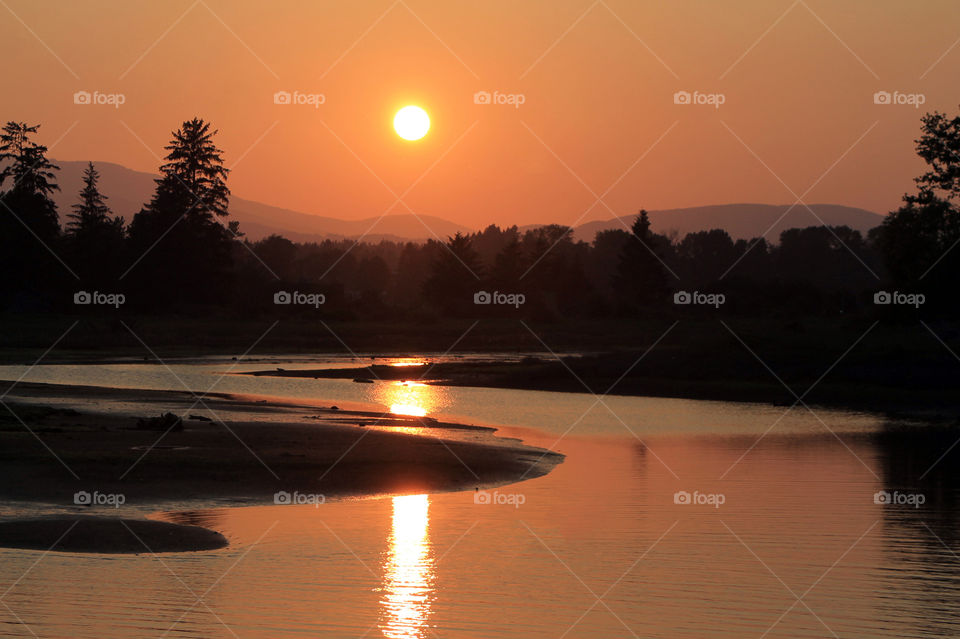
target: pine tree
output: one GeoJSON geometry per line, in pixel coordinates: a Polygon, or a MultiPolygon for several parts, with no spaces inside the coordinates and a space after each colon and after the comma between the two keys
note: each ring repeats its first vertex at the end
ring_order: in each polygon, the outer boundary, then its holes
{"type": "Polygon", "coordinates": [[[60,169],[46,158],[47,147],[33,142],[29,137],[37,132],[39,125],[29,126],[25,123],[11,121],[4,126],[0,135],[0,164],[5,166],[0,172],[0,190],[11,180],[7,190],[0,192],[0,200],[5,205],[0,208],[6,215],[15,215],[21,225],[25,226],[35,233],[42,241],[51,242],[59,235],[60,229],[55,203],[52,199],[53,192],[59,190],[53,171],[60,169]]]}
{"type": "Polygon", "coordinates": [[[83,235],[92,233],[102,228],[115,226],[116,222],[109,218],[111,212],[105,201],[107,197],[100,193],[98,185],[99,174],[91,161],[83,175],[83,182],[84,186],[80,193],[80,202],[71,206],[74,212],[68,215],[69,221],[67,225],[68,231],[75,235],[83,235]]]}
{"type": "Polygon", "coordinates": [[[213,144],[213,137],[218,131],[210,132],[210,124],[197,118],[183,123],[182,128],[173,133],[173,141],[164,148],[169,152],[160,168],[161,176],[157,181],[158,185],[157,197],[172,195],[190,202],[190,208],[184,213],[198,220],[208,221],[216,217],[228,217],[228,203],[230,192],[226,185],[228,169],[223,166],[222,151],[213,144]]]}
{"type": "Polygon", "coordinates": [[[92,288],[114,290],[120,285],[117,279],[126,268],[124,221],[122,217],[111,217],[111,211],[104,201],[108,198],[99,191],[99,174],[91,161],[83,175],[83,187],[79,194],[79,203],[72,205],[73,213],[68,215],[67,236],[67,253],[76,270],[82,277],[84,285],[92,288]]]}
{"type": "Polygon", "coordinates": [[[631,227],[632,233],[621,252],[614,284],[621,297],[621,301],[626,308],[647,307],[663,304],[667,299],[670,290],[667,269],[665,265],[666,242],[664,238],[653,233],[650,229],[650,222],[646,211],[642,209],[631,227]]]}
{"type": "Polygon", "coordinates": [[[183,123],[165,149],[167,153],[160,168],[161,175],[156,181],[157,187],[149,204],[136,215],[130,227],[131,246],[134,254],[143,257],[134,268],[133,279],[157,305],[168,306],[180,301],[206,304],[221,301],[228,289],[226,281],[233,268],[233,251],[239,232],[235,221],[225,225],[219,220],[228,216],[229,191],[226,181],[229,170],[223,166],[222,152],[213,141],[216,130],[211,130],[210,125],[197,117],[183,123]]]}
{"type": "Polygon", "coordinates": [[[0,131],[0,188],[0,270],[4,275],[0,287],[0,306],[25,308],[41,306],[58,297],[68,273],[59,256],[60,227],[56,206],[52,198],[53,192],[58,190],[54,171],[60,169],[46,158],[47,148],[30,140],[40,127],[10,121],[0,131]]]}

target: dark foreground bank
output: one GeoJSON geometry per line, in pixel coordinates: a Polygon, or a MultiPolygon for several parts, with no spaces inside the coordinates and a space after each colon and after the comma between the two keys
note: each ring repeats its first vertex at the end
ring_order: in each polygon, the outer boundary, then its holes
{"type": "MultiPolygon", "coordinates": [[[[327,500],[350,496],[454,491],[501,485],[544,475],[564,459],[562,455],[492,435],[494,430],[440,422],[435,420],[338,409],[287,405],[214,394],[204,397],[205,408],[195,407],[196,398],[190,393],[95,388],[20,383],[4,399],[11,409],[0,420],[0,499],[47,504],[56,512],[108,514],[113,520],[84,521],[71,538],[72,549],[105,552],[139,552],[145,549],[118,519],[132,514],[140,517],[173,501],[180,505],[193,501],[250,504],[291,504],[300,499],[327,500]],[[157,414],[159,406],[179,406],[178,414],[202,413],[210,418],[178,421],[148,420],[106,410],[111,406],[140,402],[146,415],[157,414]],[[63,407],[72,398],[93,402],[105,410],[77,410],[63,407]],[[243,417],[221,421],[220,413],[243,417]],[[451,433],[469,433],[456,439],[451,433]]],[[[62,521],[46,520],[41,523],[4,522],[13,526],[0,532],[0,542],[36,537],[36,547],[51,547],[62,521]]],[[[174,529],[143,528],[150,549],[179,550],[210,546],[191,531],[182,539],[174,529]]]]}

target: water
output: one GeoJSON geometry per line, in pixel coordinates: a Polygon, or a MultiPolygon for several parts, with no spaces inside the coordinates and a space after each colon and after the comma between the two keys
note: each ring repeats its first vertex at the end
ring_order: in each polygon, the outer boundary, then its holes
{"type": "MultiPolygon", "coordinates": [[[[507,425],[501,433],[564,452],[568,459],[548,476],[500,488],[497,492],[383,497],[306,506],[215,508],[200,502],[155,515],[166,520],[212,526],[230,538],[232,546],[219,552],[114,557],[0,550],[0,635],[55,637],[281,637],[947,637],[960,635],[960,535],[953,453],[936,462],[957,438],[949,433],[922,433],[873,415],[817,409],[816,413],[769,406],[643,398],[606,398],[607,408],[588,395],[423,386],[412,392],[391,383],[364,385],[334,380],[300,380],[227,376],[215,390],[270,394],[326,404],[345,400],[460,415],[473,422],[507,425]],[[877,504],[887,490],[895,504],[877,504]]],[[[105,367],[37,367],[26,379],[146,387],[178,388],[179,382],[153,365],[118,364],[105,367]]],[[[176,364],[177,375],[198,390],[205,390],[230,364],[206,362],[176,364]]],[[[0,378],[16,379],[25,369],[1,368],[0,378]]]]}
{"type": "MultiPolygon", "coordinates": [[[[222,393],[279,398],[317,405],[393,410],[404,414],[422,414],[487,425],[526,427],[559,435],[566,431],[594,435],[743,433],[759,435],[775,422],[777,433],[822,433],[825,427],[808,412],[763,404],[694,401],[681,399],[607,396],[601,400],[590,394],[425,385],[415,378],[421,373],[411,373],[413,384],[394,382],[363,384],[343,379],[314,379],[245,375],[241,373],[275,369],[279,366],[289,370],[368,365],[370,359],[327,358],[287,361],[271,358],[254,362],[204,360],[172,361],[165,363],[119,363],[100,365],[41,365],[30,369],[22,381],[127,388],[222,393]]],[[[874,415],[845,411],[816,411],[829,428],[861,432],[875,431],[878,421],[874,415]]],[[[28,370],[21,366],[0,366],[0,380],[17,380],[28,370]]],[[[400,364],[419,362],[421,358],[377,358],[376,363],[400,364]]],[[[142,407],[119,404],[109,407],[117,412],[142,411],[142,407]]],[[[430,357],[429,362],[444,361],[443,357],[430,357]]]]}

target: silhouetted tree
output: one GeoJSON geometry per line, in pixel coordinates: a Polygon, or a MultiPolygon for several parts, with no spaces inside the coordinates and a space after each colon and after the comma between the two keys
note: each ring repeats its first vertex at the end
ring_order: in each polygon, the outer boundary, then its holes
{"type": "Polygon", "coordinates": [[[101,288],[109,283],[115,283],[125,267],[121,259],[125,249],[124,221],[122,217],[111,217],[111,211],[105,202],[107,198],[100,192],[98,184],[99,174],[91,161],[83,175],[83,187],[79,195],[80,201],[72,206],[73,213],[68,214],[67,235],[68,253],[83,279],[83,284],[95,288],[101,288]]]}
{"type": "Polygon", "coordinates": [[[905,196],[903,206],[888,215],[876,237],[878,248],[882,252],[885,265],[896,287],[909,291],[926,293],[933,304],[946,305],[955,295],[956,278],[960,272],[960,255],[956,251],[960,238],[960,216],[955,206],[930,190],[922,190],[918,194],[905,196]]]}
{"type": "Polygon", "coordinates": [[[886,217],[882,226],[875,236],[877,246],[882,253],[885,265],[896,286],[913,291],[926,293],[931,306],[957,308],[960,304],[955,293],[955,283],[960,271],[960,254],[955,250],[960,240],[960,212],[954,202],[960,193],[960,116],[951,118],[937,112],[926,114],[922,119],[921,137],[916,141],[917,154],[928,164],[928,171],[916,179],[918,193],[904,195],[903,206],[886,217]]]}
{"type": "Polygon", "coordinates": [[[668,255],[669,244],[665,239],[651,232],[647,211],[641,210],[631,228],[631,236],[622,249],[616,273],[614,277],[614,288],[618,292],[622,306],[629,310],[665,304],[670,291],[669,275],[665,265],[665,259],[668,255]]]}
{"type": "Polygon", "coordinates": [[[29,137],[38,131],[39,125],[29,126],[22,122],[10,122],[4,126],[0,135],[0,164],[3,168],[0,172],[0,188],[5,187],[8,179],[12,182],[2,195],[4,204],[17,214],[22,224],[34,231],[41,240],[54,241],[60,232],[58,217],[52,193],[59,190],[53,171],[60,169],[46,158],[47,147],[33,142],[29,137]]]}
{"type": "MultiPolygon", "coordinates": [[[[295,264],[297,251],[297,247],[292,241],[274,233],[268,237],[251,244],[252,253],[258,257],[284,282],[294,283],[297,278],[295,264]]],[[[261,270],[269,277],[269,272],[261,266],[261,270]]]]}
{"type": "Polygon", "coordinates": [[[678,259],[685,263],[680,272],[686,286],[695,289],[700,289],[716,283],[721,276],[733,265],[737,257],[733,242],[727,232],[721,229],[689,233],[676,247],[678,259]]]}
{"type": "Polygon", "coordinates": [[[915,180],[921,192],[929,191],[938,192],[950,202],[960,196],[960,116],[949,118],[944,114],[933,112],[925,115],[922,119],[921,136],[916,142],[917,153],[930,167],[928,171],[915,180]]]}
{"type": "Polygon", "coordinates": [[[82,234],[86,232],[93,231],[104,226],[113,226],[113,220],[109,219],[110,210],[104,201],[108,198],[100,193],[98,186],[99,174],[96,170],[93,163],[89,162],[83,174],[83,187],[80,193],[80,202],[71,206],[74,212],[68,215],[69,221],[67,225],[68,232],[75,234],[82,234]]]}
{"type": "Polygon", "coordinates": [[[411,242],[404,244],[399,256],[397,266],[393,280],[392,289],[389,299],[394,306],[407,311],[414,310],[418,312],[422,309],[421,298],[424,290],[424,286],[430,274],[432,266],[429,256],[423,245],[411,242]]]}
{"type": "Polygon", "coordinates": [[[502,229],[496,225],[489,225],[486,229],[470,236],[471,246],[477,253],[485,268],[489,269],[493,267],[497,257],[507,245],[517,241],[520,236],[517,226],[502,229]]]}
{"type": "Polygon", "coordinates": [[[763,236],[748,240],[740,239],[734,244],[735,264],[727,277],[733,279],[751,280],[759,282],[768,280],[773,276],[770,253],[771,249],[770,245],[763,236]]]}
{"type": "Polygon", "coordinates": [[[860,232],[845,226],[829,227],[816,226],[800,229],[787,229],[781,233],[779,245],[774,254],[778,264],[778,273],[785,279],[809,283],[826,290],[831,290],[876,284],[876,280],[867,269],[873,260],[860,232]]]}
{"type": "Polygon", "coordinates": [[[433,261],[430,275],[424,285],[424,296],[446,313],[458,314],[472,308],[474,294],[481,289],[482,266],[479,257],[473,249],[469,239],[458,232],[444,244],[429,240],[426,249],[433,254],[433,261]]]}
{"type": "Polygon", "coordinates": [[[228,170],[223,165],[222,152],[213,142],[214,132],[204,120],[196,118],[185,122],[174,134],[158,179],[155,193],[150,203],[136,215],[130,227],[131,242],[136,259],[142,260],[132,268],[138,288],[160,305],[169,305],[176,302],[199,303],[213,303],[221,300],[228,290],[227,284],[233,261],[232,249],[238,230],[236,222],[224,227],[218,220],[228,215],[229,190],[226,185],[228,170]]]}
{"type": "Polygon", "coordinates": [[[601,297],[609,303],[615,298],[614,278],[624,246],[630,239],[631,235],[625,229],[610,229],[597,232],[589,255],[586,270],[593,287],[601,297]]]}
{"type": "Polygon", "coordinates": [[[514,237],[497,253],[491,272],[491,283],[494,287],[506,290],[509,286],[512,292],[522,292],[514,289],[521,287],[520,281],[530,264],[524,253],[519,237],[514,237]]]}
{"type": "Polygon", "coordinates": [[[33,304],[25,298],[36,298],[62,280],[66,271],[58,262],[60,227],[52,192],[60,189],[56,183],[54,171],[60,169],[46,158],[47,147],[32,141],[31,136],[37,132],[39,125],[29,126],[25,123],[10,121],[0,131],[0,220],[0,269],[4,273],[2,287],[6,289],[8,301],[17,298],[17,304],[33,304]]]}

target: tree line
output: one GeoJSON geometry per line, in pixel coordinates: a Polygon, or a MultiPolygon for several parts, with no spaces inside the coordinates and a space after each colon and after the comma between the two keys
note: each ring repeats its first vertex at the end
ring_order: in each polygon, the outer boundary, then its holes
{"type": "Polygon", "coordinates": [[[94,164],[88,164],[75,204],[61,216],[52,198],[58,168],[48,157],[48,149],[34,140],[39,126],[8,121],[0,137],[0,310],[16,312],[77,312],[72,295],[78,290],[123,293],[128,311],[188,315],[311,313],[330,318],[419,320],[440,317],[515,317],[555,320],[678,312],[723,312],[762,316],[916,312],[917,308],[891,308],[876,297],[881,290],[922,296],[924,313],[953,313],[960,305],[951,286],[960,265],[960,219],[960,119],[935,112],[924,116],[916,150],[929,169],[916,179],[916,192],[906,194],[902,205],[866,236],[845,226],[786,229],[774,243],[762,237],[734,241],[722,228],[679,235],[653,233],[645,210],[622,229],[600,231],[590,243],[576,240],[570,227],[555,224],[529,229],[495,226],[442,241],[358,243],[347,239],[298,244],[278,235],[251,242],[229,216],[228,173],[211,124],[195,117],[173,131],[153,194],[129,223],[112,212],[94,164]],[[280,292],[306,294],[323,303],[296,306],[277,296],[280,292]],[[692,293],[714,296],[706,308],[682,307],[692,293]],[[512,304],[498,304],[493,292],[511,296],[512,304]]]}

